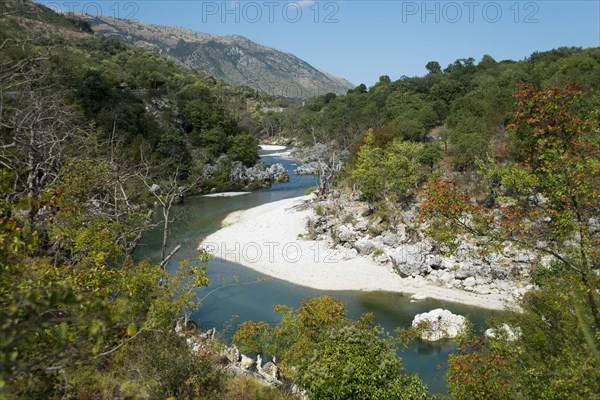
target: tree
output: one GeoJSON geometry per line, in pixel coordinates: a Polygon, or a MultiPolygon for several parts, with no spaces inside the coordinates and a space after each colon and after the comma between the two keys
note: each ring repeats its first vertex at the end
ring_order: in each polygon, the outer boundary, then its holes
{"type": "Polygon", "coordinates": [[[163,237],[161,249],[161,258],[160,265],[164,270],[168,262],[175,254],[181,248],[181,244],[176,245],[169,254],[166,253],[168,244],[168,240],[170,225],[173,221],[171,217],[171,212],[174,204],[178,201],[182,199],[186,192],[196,185],[199,178],[185,186],[181,185],[180,167],[178,166],[172,174],[168,175],[168,179],[161,182],[161,185],[151,182],[161,175],[155,166],[151,166],[146,160],[138,173],[140,179],[160,205],[162,213],[163,237]]]}
{"type": "Polygon", "coordinates": [[[324,339],[317,343],[311,353],[303,359],[298,369],[298,382],[308,393],[311,398],[330,399],[427,399],[427,387],[415,376],[409,376],[405,371],[400,360],[395,355],[396,349],[395,342],[380,327],[369,324],[368,319],[362,319],[328,331],[324,339]]]}
{"type": "Polygon", "coordinates": [[[5,132],[0,143],[0,165],[10,171],[15,176],[12,190],[4,195],[13,197],[24,191],[29,202],[29,216],[32,223],[36,217],[38,210],[36,203],[42,190],[57,179],[66,146],[78,129],[73,121],[72,110],[66,105],[63,91],[58,87],[49,87],[39,88],[41,78],[34,72],[27,72],[18,86],[17,96],[8,101],[0,101],[0,128],[5,132]]]}
{"type": "Polygon", "coordinates": [[[428,73],[433,74],[441,73],[442,71],[440,64],[436,61],[431,61],[427,63],[425,67],[427,69],[428,73]]]}
{"type": "Polygon", "coordinates": [[[411,142],[405,142],[397,140],[383,149],[375,146],[373,132],[369,131],[365,136],[364,142],[358,152],[356,164],[350,173],[350,177],[358,186],[364,199],[371,201],[384,200],[390,205],[406,201],[420,179],[419,168],[419,158],[424,148],[423,144],[411,142]]]}
{"type": "Polygon", "coordinates": [[[598,396],[598,374],[572,367],[581,363],[596,371],[600,369],[600,317],[598,311],[600,280],[600,233],[595,219],[600,209],[599,127],[590,108],[585,106],[581,90],[573,86],[542,89],[524,86],[516,95],[517,100],[514,122],[509,126],[512,137],[520,144],[520,162],[497,164],[490,160],[479,164],[481,176],[490,184],[503,204],[497,208],[485,208],[470,200],[473,196],[463,193],[452,183],[441,181],[431,184],[424,193],[421,214],[429,223],[429,233],[451,249],[466,235],[477,240],[483,251],[502,251],[507,244],[551,257],[550,265],[537,265],[533,281],[541,287],[526,296],[522,305],[526,314],[513,319],[514,324],[522,329],[522,338],[501,348],[518,359],[511,378],[522,392],[541,398],[552,398],[570,393],[574,397],[598,396]],[[551,363],[545,360],[550,355],[551,363]]]}
{"type": "Polygon", "coordinates": [[[227,153],[231,160],[241,162],[248,166],[254,165],[258,159],[257,151],[258,147],[258,140],[249,134],[241,134],[229,137],[227,153]]]}
{"type": "Polygon", "coordinates": [[[285,306],[277,306],[276,310],[282,313],[282,320],[274,327],[262,322],[249,321],[242,324],[234,336],[234,340],[242,351],[252,351],[268,356],[277,356],[284,367],[284,374],[296,378],[302,387],[307,390],[311,398],[328,399],[427,399],[427,389],[417,377],[410,377],[404,370],[400,359],[396,358],[395,343],[380,327],[371,325],[371,316],[365,316],[357,322],[347,318],[344,303],[327,296],[305,300],[299,309],[295,311],[285,306]]]}

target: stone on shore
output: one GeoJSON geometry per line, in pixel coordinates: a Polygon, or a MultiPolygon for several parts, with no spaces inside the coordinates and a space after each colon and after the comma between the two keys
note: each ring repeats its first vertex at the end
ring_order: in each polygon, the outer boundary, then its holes
{"type": "Polygon", "coordinates": [[[419,327],[423,328],[421,335],[421,339],[428,341],[437,341],[443,339],[457,337],[466,327],[466,320],[464,316],[454,314],[447,310],[439,308],[430,311],[426,313],[418,314],[414,317],[412,324],[413,327],[419,327]]]}

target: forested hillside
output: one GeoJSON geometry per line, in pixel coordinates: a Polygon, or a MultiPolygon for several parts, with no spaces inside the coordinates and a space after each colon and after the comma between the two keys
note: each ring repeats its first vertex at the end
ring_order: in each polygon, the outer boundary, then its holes
{"type": "Polygon", "coordinates": [[[343,93],[354,85],[345,80],[319,70],[293,55],[282,51],[264,46],[239,35],[217,36],[172,26],[156,26],[129,19],[117,19],[106,16],[93,16],[79,15],[97,32],[107,37],[111,37],[140,48],[157,52],[181,64],[203,72],[237,86],[248,86],[272,95],[288,98],[304,99],[329,92],[343,93]]]}
{"type": "Polygon", "coordinates": [[[590,107],[597,106],[600,86],[600,49],[562,48],[547,52],[535,53],[523,61],[497,61],[486,55],[478,62],[472,58],[460,59],[443,69],[436,60],[427,64],[428,74],[422,77],[404,77],[394,82],[384,75],[374,86],[367,88],[363,83],[343,96],[329,94],[318,97],[298,110],[292,109],[283,114],[270,116],[281,132],[294,136],[305,135],[308,143],[312,142],[311,132],[317,132],[324,140],[333,139],[342,147],[356,150],[360,144],[361,138],[368,129],[373,129],[374,144],[383,147],[395,140],[436,143],[444,150],[447,166],[456,171],[472,170],[476,158],[484,158],[486,154],[502,158],[508,157],[509,151],[505,126],[510,121],[514,104],[513,96],[523,84],[545,87],[577,83],[585,91],[590,107]]]}

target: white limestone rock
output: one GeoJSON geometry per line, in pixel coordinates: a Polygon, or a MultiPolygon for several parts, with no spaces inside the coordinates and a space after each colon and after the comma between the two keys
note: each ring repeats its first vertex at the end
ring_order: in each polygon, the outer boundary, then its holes
{"type": "Polygon", "coordinates": [[[438,308],[425,313],[419,314],[415,316],[412,322],[412,327],[424,326],[425,328],[421,334],[421,339],[428,341],[437,341],[443,339],[457,337],[466,327],[466,320],[464,316],[454,314],[448,310],[438,308]]]}

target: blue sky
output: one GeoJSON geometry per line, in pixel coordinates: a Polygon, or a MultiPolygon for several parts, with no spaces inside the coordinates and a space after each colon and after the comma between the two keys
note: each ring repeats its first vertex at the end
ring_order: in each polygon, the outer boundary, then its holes
{"type": "Polygon", "coordinates": [[[424,64],[435,59],[444,67],[460,58],[474,57],[478,61],[486,53],[498,60],[509,59],[520,60],[534,52],[565,46],[591,47],[600,45],[600,0],[580,1],[386,1],[345,0],[341,1],[313,0],[281,1],[268,0],[246,1],[176,1],[160,0],[116,2],[112,1],[39,1],[52,7],[94,13],[99,9],[106,15],[137,19],[149,23],[180,26],[207,33],[223,35],[238,34],[262,44],[294,54],[312,65],[349,80],[355,84],[364,83],[370,86],[383,74],[396,80],[403,75],[412,76],[425,74],[424,64]]]}

